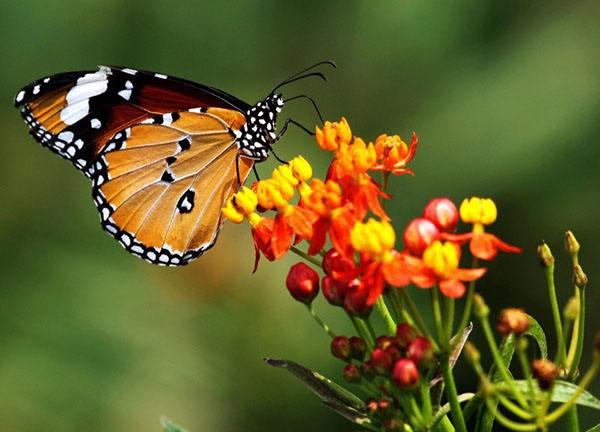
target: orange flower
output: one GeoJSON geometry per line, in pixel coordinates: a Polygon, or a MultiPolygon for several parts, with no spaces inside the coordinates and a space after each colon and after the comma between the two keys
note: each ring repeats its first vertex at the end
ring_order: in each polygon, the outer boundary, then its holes
{"type": "Polygon", "coordinates": [[[412,282],[416,285],[422,288],[430,288],[439,283],[440,291],[446,296],[452,298],[459,298],[464,295],[466,288],[463,282],[476,280],[483,276],[486,272],[486,268],[468,269],[459,268],[460,257],[461,253],[460,248],[457,244],[450,242],[443,242],[436,240],[424,251],[422,260],[414,257],[406,257],[409,264],[413,269],[412,282]]]}
{"type": "Polygon", "coordinates": [[[332,151],[337,151],[342,144],[349,144],[352,139],[352,133],[349,124],[343,116],[339,122],[333,122],[326,121],[322,130],[316,126],[315,133],[317,143],[322,149],[332,151]]]}
{"type": "Polygon", "coordinates": [[[497,209],[494,200],[475,197],[463,200],[460,209],[460,215],[463,222],[473,224],[472,232],[464,234],[457,234],[445,233],[441,235],[446,239],[461,243],[469,242],[470,251],[474,257],[485,260],[493,260],[499,251],[510,253],[521,253],[521,248],[511,245],[503,241],[495,235],[485,232],[485,226],[494,223],[497,217],[497,209]]]}
{"type": "Polygon", "coordinates": [[[408,145],[397,135],[390,136],[383,134],[378,137],[375,142],[375,147],[378,163],[373,169],[390,172],[395,175],[406,174],[414,175],[413,171],[405,167],[413,158],[416,152],[418,144],[418,136],[413,132],[411,143],[408,145]]]}

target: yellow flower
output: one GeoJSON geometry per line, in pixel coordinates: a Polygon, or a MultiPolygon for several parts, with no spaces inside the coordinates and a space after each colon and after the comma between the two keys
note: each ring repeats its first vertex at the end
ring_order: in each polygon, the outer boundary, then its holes
{"type": "Polygon", "coordinates": [[[234,223],[241,223],[246,217],[252,225],[256,224],[260,219],[260,217],[256,212],[258,201],[257,195],[250,188],[244,187],[228,199],[222,210],[223,216],[234,223]]]}
{"type": "Polygon", "coordinates": [[[394,247],[396,237],[395,232],[391,224],[386,221],[378,221],[371,218],[365,223],[357,222],[352,229],[350,235],[351,244],[356,252],[367,254],[374,258],[384,258],[394,247]]]}
{"type": "Polygon", "coordinates": [[[342,143],[350,144],[352,137],[352,133],[349,124],[343,116],[339,122],[333,122],[326,121],[322,129],[316,127],[315,129],[316,139],[318,144],[322,149],[332,151],[337,151],[342,143]]]}
{"type": "Polygon", "coordinates": [[[460,214],[461,218],[465,223],[489,225],[495,222],[497,217],[497,208],[493,200],[488,198],[471,197],[473,198],[463,200],[460,207],[460,214]]]}
{"type": "Polygon", "coordinates": [[[428,268],[432,269],[439,278],[446,278],[453,274],[458,268],[460,256],[456,244],[449,242],[443,242],[436,240],[427,248],[423,254],[423,262],[428,268]]]}
{"type": "Polygon", "coordinates": [[[291,167],[293,174],[296,179],[301,182],[305,182],[312,177],[313,172],[310,163],[302,156],[297,156],[289,162],[289,166],[291,167]]]}
{"type": "Polygon", "coordinates": [[[256,183],[255,190],[258,200],[258,204],[264,209],[284,209],[288,204],[289,200],[293,198],[294,194],[294,187],[285,181],[269,178],[271,179],[262,180],[256,183]]]}
{"type": "Polygon", "coordinates": [[[350,145],[346,144],[341,145],[337,154],[336,158],[343,172],[349,175],[364,173],[375,166],[377,161],[377,155],[374,147],[372,143],[367,144],[360,138],[355,138],[354,142],[350,145]]]}

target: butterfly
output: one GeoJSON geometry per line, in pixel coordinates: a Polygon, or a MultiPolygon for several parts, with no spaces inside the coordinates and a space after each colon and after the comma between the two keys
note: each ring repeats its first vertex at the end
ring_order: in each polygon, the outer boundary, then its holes
{"type": "Polygon", "coordinates": [[[312,133],[291,118],[286,119],[280,130],[276,129],[278,116],[286,102],[300,98],[309,99],[322,119],[318,109],[310,96],[301,95],[285,100],[277,90],[290,83],[311,76],[325,77],[321,72],[308,72],[321,64],[336,65],[325,60],[295,74],[278,85],[263,99],[252,105],[216,88],[163,74],[129,68],[101,66],[95,71],[67,72],[46,77],[32,82],[18,92],[14,101],[32,135],[40,144],[69,161],[80,171],[91,179],[93,200],[100,214],[101,226],[130,253],[151,263],[169,266],[183,265],[200,256],[214,245],[223,223],[221,209],[226,201],[245,181],[256,163],[266,160],[274,145],[285,133],[290,123],[312,133]]]}

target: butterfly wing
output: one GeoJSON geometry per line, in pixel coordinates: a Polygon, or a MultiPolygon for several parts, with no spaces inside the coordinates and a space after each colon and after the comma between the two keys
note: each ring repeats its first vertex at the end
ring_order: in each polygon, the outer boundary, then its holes
{"type": "Polygon", "coordinates": [[[162,74],[126,68],[101,66],[98,71],[86,71],[63,73],[34,81],[19,91],[15,98],[15,105],[20,108],[21,114],[35,139],[47,148],[73,163],[78,169],[87,174],[90,167],[111,138],[119,131],[156,115],[196,108],[221,108],[245,113],[250,105],[217,89],[162,74]]]}
{"type": "Polygon", "coordinates": [[[91,172],[93,184],[93,198],[100,213],[103,227],[131,253],[152,263],[166,265],[182,265],[199,256],[214,244],[222,223],[221,208],[238,186],[238,178],[243,183],[252,167],[253,161],[239,156],[233,130],[238,130],[246,119],[237,111],[210,107],[207,111],[197,109],[169,113],[146,120],[116,133],[101,153],[91,172]]]}

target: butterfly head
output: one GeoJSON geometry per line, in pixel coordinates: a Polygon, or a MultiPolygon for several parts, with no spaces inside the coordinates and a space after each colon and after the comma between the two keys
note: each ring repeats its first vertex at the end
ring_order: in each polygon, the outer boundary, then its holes
{"type": "Polygon", "coordinates": [[[257,161],[262,161],[267,159],[268,153],[272,146],[279,138],[276,129],[276,125],[277,117],[283,108],[284,102],[282,95],[277,93],[272,93],[264,99],[258,102],[247,111],[246,116],[246,122],[236,134],[236,141],[242,155],[257,161]]]}

